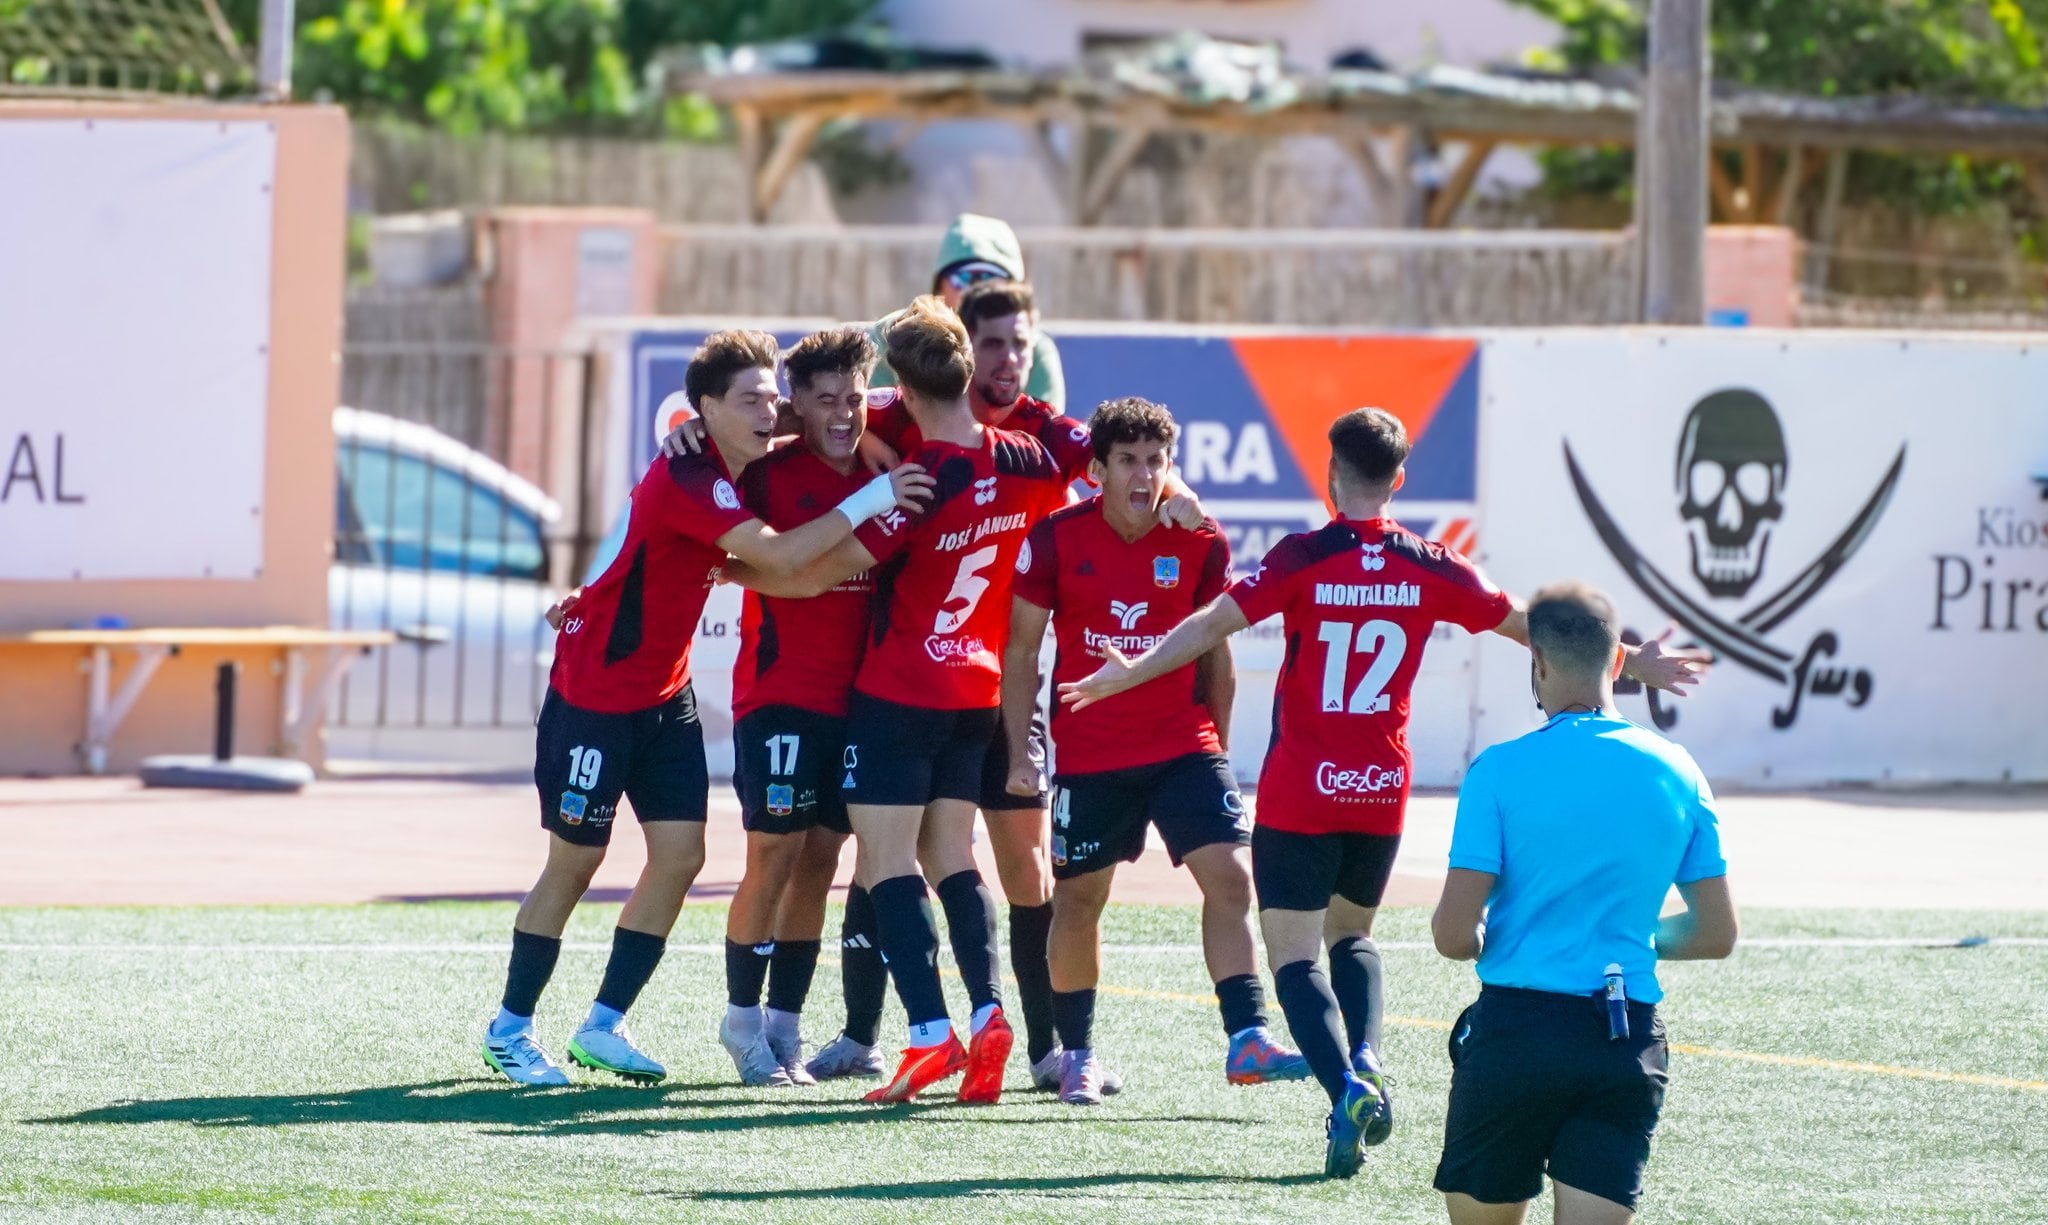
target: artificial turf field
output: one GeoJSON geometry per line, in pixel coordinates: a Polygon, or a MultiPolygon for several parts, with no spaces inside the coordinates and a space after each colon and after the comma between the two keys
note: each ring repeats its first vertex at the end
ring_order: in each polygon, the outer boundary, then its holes
{"type": "MultiPolygon", "coordinates": [[[[637,1036],[672,1072],[661,1088],[627,1088],[584,1073],[576,1088],[522,1091],[488,1077],[476,1050],[502,978],[510,905],[437,904],[316,908],[0,909],[0,1220],[839,1221],[977,1220],[1442,1221],[1441,1201],[1430,1189],[1448,1080],[1446,1025],[1474,992],[1471,970],[1427,951],[1424,911],[1382,914],[1398,1130],[1350,1183],[1321,1179],[1323,1096],[1309,1083],[1234,1089],[1221,1076],[1222,1036],[1199,955],[1195,908],[1111,906],[1096,1044],[1129,1081],[1123,1096],[1090,1110],[1022,1090],[1021,1049],[1002,1105],[869,1107],[856,1099],[873,1082],[840,1082],[806,1090],[741,1090],[714,1035],[722,1007],[722,907],[687,906],[663,967],[634,1012],[637,1036]]],[[[1745,914],[1745,946],[1728,962],[1666,966],[1673,1082],[1639,1220],[1676,1222],[2045,1221],[2048,1206],[2048,914],[1782,911],[1745,914]],[[2036,941],[1958,949],[1933,943],[1976,934],[2036,941]]],[[[615,906],[580,910],[539,1022],[558,1057],[596,984],[615,906]]],[[[836,961],[820,965],[807,1038],[830,1038],[840,1014],[836,961]]],[[[884,1038],[901,1030],[893,1000],[884,1038]]]]}

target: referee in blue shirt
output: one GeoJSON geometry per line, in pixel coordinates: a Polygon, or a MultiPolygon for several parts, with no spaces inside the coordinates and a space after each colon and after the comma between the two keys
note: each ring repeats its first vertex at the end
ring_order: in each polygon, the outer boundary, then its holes
{"type": "Polygon", "coordinates": [[[1527,611],[1534,689],[1548,720],[1540,729],[1481,753],[1461,788],[1445,887],[1432,922],[1435,948],[1455,961],[1476,958],[1481,994],[1453,1025],[1452,1076],[1444,1149],[1435,1178],[1454,1225],[1519,1225],[1549,1173],[1559,1225],[1606,1225],[1631,1221],[1669,1077],[1657,971],[1659,960],[1725,958],[1738,935],[1711,791],[1686,750],[1616,715],[1612,688],[1623,658],[1612,604],[1593,588],[1571,582],[1538,591],[1527,611]],[[1659,919],[1668,892],[1675,883],[1687,909],[1659,919]]]}

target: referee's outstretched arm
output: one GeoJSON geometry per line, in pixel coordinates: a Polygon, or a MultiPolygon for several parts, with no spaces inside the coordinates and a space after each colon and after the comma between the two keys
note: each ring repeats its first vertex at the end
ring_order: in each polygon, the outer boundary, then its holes
{"type": "Polygon", "coordinates": [[[1656,949],[1659,960],[1718,960],[1730,956],[1738,939],[1739,923],[1725,874],[1677,884],[1677,889],[1685,905],[1685,911],[1661,917],[1656,931],[1656,949]]]}

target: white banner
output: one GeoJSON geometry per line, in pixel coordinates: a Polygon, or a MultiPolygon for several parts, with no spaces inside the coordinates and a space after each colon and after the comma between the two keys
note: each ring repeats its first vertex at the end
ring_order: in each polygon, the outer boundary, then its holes
{"type": "Polygon", "coordinates": [[[0,480],[0,579],[252,578],[261,569],[275,136],[267,123],[100,120],[0,122],[0,159],[8,186],[0,194],[0,480]]]}
{"type": "MultiPolygon", "coordinates": [[[[1525,597],[1547,581],[1583,578],[1609,593],[1630,632],[1650,636],[1676,620],[1682,641],[1708,644],[1721,662],[1695,696],[1679,702],[1623,697],[1624,712],[1687,746],[1713,779],[1783,786],[1846,781],[1962,781],[2048,778],[2048,504],[2033,476],[2048,470],[2048,348],[2027,341],[1701,331],[1498,335],[1485,342],[1479,490],[1485,564],[1497,582],[1525,597]]],[[[1535,725],[1526,654],[1497,642],[1483,648],[1477,742],[1483,747],[1535,725]]]]}

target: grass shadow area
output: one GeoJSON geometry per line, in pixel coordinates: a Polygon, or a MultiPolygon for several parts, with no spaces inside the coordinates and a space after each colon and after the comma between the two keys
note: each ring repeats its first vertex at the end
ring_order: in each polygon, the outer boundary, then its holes
{"type": "MultiPolygon", "coordinates": [[[[946,1200],[988,1195],[1054,1195],[1100,1189],[1126,1192],[1135,1187],[1175,1188],[1224,1187],[1293,1187],[1327,1182],[1321,1174],[1247,1175],[1135,1172],[1084,1176],[974,1178],[743,1191],[714,1190],[652,1193],[666,1198],[705,1204],[787,1200],[946,1200]]],[[[1212,1198],[1208,1196],[1153,1196],[1149,1198],[1212,1198]]]]}

